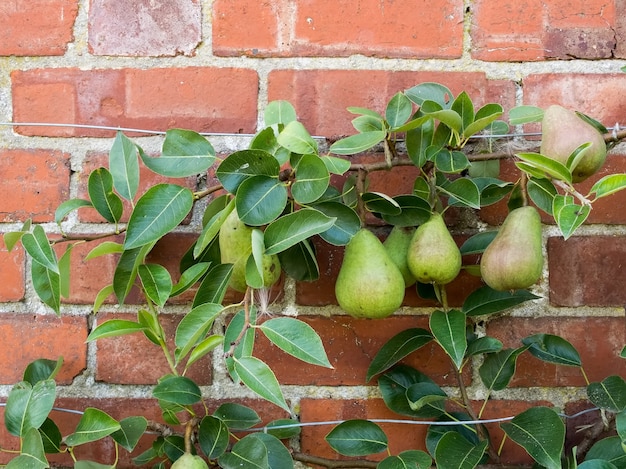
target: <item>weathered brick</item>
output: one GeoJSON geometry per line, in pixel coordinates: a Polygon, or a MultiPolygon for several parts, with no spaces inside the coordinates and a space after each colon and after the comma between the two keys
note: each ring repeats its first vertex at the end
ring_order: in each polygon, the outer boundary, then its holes
{"type": "Polygon", "coordinates": [[[461,56],[463,35],[463,2],[451,0],[440,0],[426,8],[417,8],[408,0],[381,3],[369,0],[356,5],[309,0],[293,3],[285,0],[265,4],[249,1],[220,0],[214,3],[213,47],[216,55],[237,56],[243,54],[253,56],[322,56],[341,57],[356,54],[381,57],[456,58],[461,56]]]}
{"type": "MultiPolygon", "coordinates": [[[[623,317],[562,317],[516,318],[507,317],[489,321],[486,333],[503,341],[504,347],[514,348],[521,346],[523,338],[535,334],[542,333],[558,335],[569,341],[579,352],[583,367],[590,381],[600,381],[609,375],[618,374],[623,375],[626,371],[626,363],[618,356],[626,341],[626,331],[623,317]]],[[[555,365],[541,361],[528,353],[524,353],[518,358],[516,373],[511,383],[512,387],[526,387],[543,386],[547,387],[580,386],[586,385],[583,375],[578,367],[555,365]]]]}
{"type": "Polygon", "coordinates": [[[270,100],[284,99],[290,101],[295,107],[302,122],[312,134],[329,137],[356,134],[350,123],[354,116],[344,109],[351,106],[365,107],[383,113],[388,101],[394,94],[424,82],[437,82],[449,87],[456,95],[465,89],[477,106],[492,102],[500,102],[506,110],[514,105],[515,88],[513,83],[487,79],[484,73],[438,72],[393,72],[369,70],[277,70],[270,73],[268,80],[268,96],[270,100]],[[376,83],[376,86],[355,86],[354,83],[376,83]]]}
{"type": "Polygon", "coordinates": [[[589,59],[612,58],[616,46],[616,38],[612,27],[616,26],[615,2],[598,1],[586,2],[541,2],[534,0],[523,2],[505,1],[496,10],[487,2],[482,0],[473,4],[474,13],[471,33],[472,37],[473,57],[481,60],[498,61],[533,61],[549,59],[570,59],[574,58],[589,59]]]}
{"type": "Polygon", "coordinates": [[[622,236],[600,235],[596,236],[575,236],[566,240],[560,237],[551,237],[547,243],[550,292],[550,301],[553,305],[576,307],[585,305],[590,306],[616,306],[623,307],[626,302],[626,292],[619,286],[626,280],[623,266],[626,262],[626,238],[622,236]]]}
{"type": "Polygon", "coordinates": [[[0,172],[3,176],[0,180],[0,193],[12,196],[4,196],[0,198],[0,222],[16,222],[31,219],[35,222],[46,222],[54,220],[54,211],[59,204],[68,198],[70,178],[69,155],[60,151],[4,149],[0,151],[0,172]]]}
{"type": "Polygon", "coordinates": [[[2,340],[2,346],[0,350],[0,379],[3,384],[12,384],[21,380],[25,367],[31,362],[37,359],[43,358],[55,360],[61,356],[64,360],[63,366],[57,377],[59,383],[68,384],[86,368],[87,364],[86,347],[85,340],[87,336],[87,318],[74,316],[65,316],[61,318],[49,315],[22,314],[2,313],[0,317],[0,336],[2,340]]]}
{"type": "Polygon", "coordinates": [[[73,40],[73,26],[78,10],[78,0],[50,0],[42,2],[34,2],[27,0],[15,0],[8,2],[4,2],[0,9],[0,55],[6,56],[13,55],[18,56],[41,55],[63,55],[67,49],[68,44],[73,40]]]}
{"type": "Polygon", "coordinates": [[[531,75],[524,80],[524,104],[536,105],[545,108],[552,104],[557,104],[586,114],[603,123],[608,127],[624,120],[623,111],[626,101],[626,82],[623,74],[583,74],[567,73],[565,74],[543,74],[531,75]]]}
{"type": "Polygon", "coordinates": [[[3,237],[0,237],[0,301],[5,302],[18,301],[24,298],[25,290],[25,256],[23,248],[19,244],[15,246],[11,252],[8,251],[3,237]]]}
{"type": "MultiPolygon", "coordinates": [[[[365,385],[367,370],[379,348],[396,334],[406,329],[417,327],[428,329],[428,316],[411,317],[397,315],[385,320],[375,320],[355,319],[347,316],[317,317],[302,316],[299,318],[312,326],[321,337],[333,369],[306,364],[286,354],[270,344],[261,333],[255,346],[255,354],[267,361],[281,383],[299,385],[365,385]]],[[[423,372],[441,385],[455,385],[456,379],[449,357],[436,344],[428,344],[406,358],[403,362],[423,372]]],[[[467,372],[464,376],[468,385],[471,380],[471,375],[467,372]]],[[[375,385],[375,379],[369,384],[375,385]]]]}
{"type": "MultiPolygon", "coordinates": [[[[13,114],[15,122],[72,123],[159,130],[176,127],[205,132],[215,132],[252,133],[256,126],[258,83],[256,71],[238,68],[212,68],[190,67],[184,68],[97,70],[81,70],[73,68],[43,69],[12,72],[13,114]]],[[[114,132],[91,129],[64,127],[16,127],[17,131],[24,135],[35,135],[69,137],[74,136],[112,136],[114,132]]]]}
{"type": "Polygon", "coordinates": [[[201,7],[199,0],[171,0],[167,2],[156,2],[145,0],[129,3],[122,0],[111,1],[91,0],[89,11],[89,44],[90,52],[97,55],[134,56],[156,56],[193,55],[201,39],[202,28],[201,7]]]}
{"type": "MultiPolygon", "coordinates": [[[[97,343],[97,354],[96,379],[103,382],[119,384],[156,384],[160,377],[171,372],[170,368],[161,348],[152,343],[141,333],[118,337],[99,339],[97,343]]],[[[194,364],[186,375],[200,385],[210,385],[212,380],[211,361],[208,355],[194,364]]],[[[182,318],[181,316],[167,315],[160,314],[159,319],[165,331],[170,351],[174,349],[173,341],[177,325],[182,318]]],[[[136,321],[137,316],[133,314],[115,314],[99,313],[98,318],[98,325],[108,320],[117,319],[136,321]]]]}

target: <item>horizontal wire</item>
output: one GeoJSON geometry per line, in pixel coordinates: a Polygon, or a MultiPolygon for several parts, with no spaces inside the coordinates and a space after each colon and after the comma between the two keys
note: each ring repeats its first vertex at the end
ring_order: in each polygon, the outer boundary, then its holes
{"type": "MultiPolygon", "coordinates": [[[[155,135],[165,135],[167,131],[111,126],[83,124],[61,123],[23,122],[0,122],[0,126],[23,127],[61,127],[116,131],[141,133],[155,135]]],[[[510,138],[536,136],[541,136],[542,132],[522,132],[518,133],[496,134],[482,134],[469,136],[472,139],[505,138],[510,138]]],[[[253,137],[257,134],[241,133],[213,132],[199,132],[201,136],[224,137],[253,137]]],[[[615,127],[607,127],[608,131],[618,130],[623,128],[620,124],[616,124],[615,127]]],[[[321,136],[313,136],[313,138],[320,139],[327,139],[327,137],[321,136]]]]}

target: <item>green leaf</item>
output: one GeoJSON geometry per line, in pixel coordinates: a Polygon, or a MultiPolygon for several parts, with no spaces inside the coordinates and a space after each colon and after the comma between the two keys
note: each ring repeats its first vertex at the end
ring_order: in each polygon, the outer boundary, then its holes
{"type": "Polygon", "coordinates": [[[420,106],[427,100],[436,102],[443,108],[449,107],[454,98],[454,96],[450,90],[450,89],[441,84],[430,82],[426,82],[417,85],[405,91],[405,95],[413,102],[420,106]]]}
{"type": "Polygon", "coordinates": [[[447,127],[457,134],[461,133],[463,124],[461,116],[453,110],[449,109],[439,109],[429,106],[434,102],[425,101],[422,105],[421,111],[428,115],[437,120],[438,120],[447,127]],[[428,109],[426,105],[426,104],[428,104],[428,109]]]}
{"type": "Polygon", "coordinates": [[[120,423],[104,412],[95,408],[86,408],[76,428],[75,432],[65,437],[64,441],[66,445],[72,447],[99,440],[121,429],[120,423]]]}
{"type": "Polygon", "coordinates": [[[565,439],[565,427],[561,419],[555,411],[546,407],[533,407],[516,416],[513,420],[500,424],[508,437],[524,448],[535,461],[548,469],[561,469],[561,456],[565,439]]]}
{"type": "MultiPolygon", "coordinates": [[[[235,383],[239,383],[240,379],[235,369],[234,362],[236,358],[251,356],[255,341],[255,329],[250,327],[244,332],[243,330],[247,323],[245,319],[245,314],[244,310],[240,310],[233,317],[228,324],[224,337],[224,353],[230,353],[231,345],[234,343],[243,335],[238,344],[236,345],[232,356],[227,356],[225,360],[229,373],[235,383]]],[[[256,318],[256,307],[250,309],[250,318],[249,323],[255,324],[256,318]]]]}
{"type": "Polygon", "coordinates": [[[145,417],[139,416],[135,416],[122,419],[119,423],[120,425],[120,429],[110,435],[120,445],[128,451],[132,452],[147,429],[148,422],[145,417]]]}
{"type": "Polygon", "coordinates": [[[502,292],[494,290],[488,286],[484,286],[471,293],[466,299],[461,310],[468,316],[478,316],[500,312],[515,306],[524,302],[540,298],[526,290],[517,290],[513,292],[502,292]]]}
{"type": "Polygon", "coordinates": [[[452,309],[447,312],[437,310],[432,312],[430,318],[430,329],[435,339],[450,357],[457,368],[461,368],[467,346],[467,342],[465,330],[466,328],[466,316],[462,311],[452,309]]]}
{"type": "Polygon", "coordinates": [[[553,215],[558,226],[565,240],[567,240],[587,219],[591,211],[591,206],[587,205],[581,206],[574,203],[566,203],[559,207],[559,202],[562,196],[559,195],[555,197],[553,205],[553,215]]]}
{"type": "Polygon", "coordinates": [[[417,350],[430,342],[433,338],[429,331],[421,328],[410,328],[399,333],[394,336],[381,347],[368,367],[366,381],[369,382],[374,376],[387,370],[411,353],[417,350]]]}
{"type": "Polygon", "coordinates": [[[340,139],[332,144],[329,149],[330,152],[339,155],[351,155],[368,150],[380,143],[386,138],[387,132],[383,130],[381,131],[374,131],[364,132],[340,139]]]}
{"type": "Polygon", "coordinates": [[[349,113],[355,114],[364,115],[376,118],[381,121],[384,119],[382,115],[375,111],[362,107],[351,106],[346,108],[349,113]]]}
{"type": "Polygon", "coordinates": [[[259,440],[265,447],[267,452],[268,460],[267,469],[294,469],[294,463],[290,452],[280,440],[271,434],[256,432],[258,433],[253,433],[244,437],[244,439],[248,439],[259,440]]]}
{"type": "Polygon", "coordinates": [[[448,397],[446,393],[438,385],[431,383],[417,383],[410,386],[406,391],[407,399],[412,410],[418,411],[426,406],[429,406],[434,403],[439,403],[442,405],[448,397]]]}
{"type": "Polygon", "coordinates": [[[250,389],[261,397],[271,402],[289,412],[289,408],[284,398],[279,384],[274,374],[266,364],[257,358],[249,356],[249,357],[234,358],[234,369],[243,383],[250,389]]]}
{"type": "Polygon", "coordinates": [[[555,187],[549,179],[539,179],[532,177],[528,179],[527,187],[527,191],[533,203],[539,208],[552,216],[552,209],[555,197],[558,193],[555,187]]]}
{"type": "Polygon", "coordinates": [[[49,270],[59,275],[59,269],[55,252],[54,252],[43,228],[41,225],[36,225],[34,228],[32,233],[25,233],[22,237],[22,244],[29,255],[37,262],[49,270]]]}
{"type": "Polygon", "coordinates": [[[261,324],[259,328],[271,342],[285,352],[307,363],[329,368],[333,368],[328,359],[321,340],[316,331],[311,326],[295,318],[283,317],[268,320],[261,324]]]}
{"type": "Polygon", "coordinates": [[[128,138],[118,131],[115,139],[109,153],[109,165],[115,189],[122,197],[130,201],[133,200],[137,192],[139,184],[139,165],[137,155],[137,149],[134,143],[128,138]]]}
{"type": "Polygon", "coordinates": [[[4,420],[5,426],[9,433],[16,436],[24,437],[29,429],[33,428],[37,429],[43,424],[53,407],[56,396],[56,386],[54,380],[50,379],[46,379],[33,385],[25,381],[15,384],[11,390],[7,399],[4,415],[4,420]]]}
{"type": "Polygon", "coordinates": [[[144,288],[144,291],[147,297],[153,302],[160,307],[163,307],[170,296],[172,289],[172,282],[171,277],[166,268],[158,264],[143,264],[138,266],[138,273],[144,288]]]}
{"type": "Polygon", "coordinates": [[[155,398],[163,401],[180,405],[189,405],[197,403],[201,400],[201,391],[195,382],[187,377],[179,376],[171,376],[164,379],[157,384],[152,393],[155,398]]]}
{"type": "Polygon", "coordinates": [[[193,205],[193,193],[187,188],[172,184],[157,184],[144,193],[137,202],[136,206],[128,222],[125,243],[125,249],[133,249],[156,241],[180,224],[188,214],[193,205]]]}
{"type": "Polygon", "coordinates": [[[475,445],[466,440],[463,436],[456,432],[450,431],[443,435],[436,446],[435,457],[438,469],[473,469],[479,464],[488,446],[488,441],[485,440],[475,445]]]}
{"type": "Polygon", "coordinates": [[[318,154],[318,147],[317,143],[310,135],[304,126],[304,125],[297,121],[290,121],[284,128],[277,137],[279,144],[294,153],[301,154],[318,154]]]}
{"type": "Polygon", "coordinates": [[[449,204],[453,205],[462,205],[476,209],[480,209],[480,191],[475,183],[471,179],[465,178],[459,178],[442,187],[443,186],[437,186],[440,191],[450,196],[449,204]]]}
{"type": "Polygon", "coordinates": [[[620,376],[614,375],[606,378],[601,382],[596,382],[590,383],[587,387],[587,395],[590,401],[595,405],[613,412],[620,412],[626,408],[626,381],[620,376]]]}
{"type": "Polygon", "coordinates": [[[319,156],[308,154],[299,157],[297,165],[295,168],[296,178],[291,188],[292,196],[297,203],[304,205],[318,200],[325,192],[329,185],[330,175],[325,163],[319,156]]]}
{"type": "Polygon", "coordinates": [[[131,334],[138,332],[143,332],[146,328],[140,323],[133,321],[117,319],[113,319],[104,322],[93,329],[87,338],[87,343],[98,339],[110,337],[116,337],[124,335],[131,334]]]}
{"type": "Polygon", "coordinates": [[[401,92],[397,92],[392,98],[388,104],[385,111],[385,118],[391,130],[401,127],[411,116],[413,110],[412,101],[401,92]]]}
{"type": "Polygon", "coordinates": [[[191,266],[181,274],[180,278],[177,284],[173,285],[170,295],[172,297],[179,295],[186,291],[198,282],[207,272],[211,266],[211,262],[201,262],[191,266]]]}
{"type": "Polygon", "coordinates": [[[206,416],[202,418],[198,427],[198,442],[205,455],[210,459],[216,459],[222,455],[226,450],[228,446],[230,436],[228,426],[219,418],[212,416],[206,416]]]}
{"type": "Polygon", "coordinates": [[[626,188],[626,174],[612,174],[605,176],[596,182],[589,191],[589,195],[594,194],[596,199],[610,195],[626,188]]]}
{"type": "Polygon", "coordinates": [[[313,208],[330,218],[334,218],[335,220],[331,227],[319,234],[322,239],[328,243],[337,246],[345,246],[361,227],[361,220],[355,211],[351,208],[341,203],[332,201],[319,203],[314,205],[313,208]]]}
{"type": "Polygon", "coordinates": [[[368,115],[363,115],[355,117],[351,122],[354,128],[360,133],[375,131],[381,131],[385,130],[385,122],[381,118],[368,115]]]}
{"type": "Polygon", "coordinates": [[[316,281],[319,277],[319,268],[314,250],[309,240],[305,240],[297,244],[278,254],[282,269],[289,276],[298,281],[316,281]]]}
{"type": "Polygon", "coordinates": [[[461,118],[462,125],[461,126],[460,131],[464,133],[464,130],[474,122],[474,107],[470,97],[464,90],[454,100],[451,106],[451,110],[455,111],[461,118]]]}
{"type": "Polygon", "coordinates": [[[216,171],[216,176],[224,188],[232,194],[236,194],[240,184],[247,179],[254,176],[260,176],[277,177],[280,170],[280,165],[274,156],[266,151],[252,149],[238,151],[233,153],[223,160],[216,171]]]}
{"type": "Polygon", "coordinates": [[[496,230],[489,230],[491,231],[480,232],[473,235],[464,242],[460,248],[460,251],[462,255],[478,254],[482,253],[495,237],[499,231],[496,230]]]}
{"type": "Polygon", "coordinates": [[[351,163],[347,159],[333,157],[328,155],[325,155],[320,158],[325,165],[327,169],[331,174],[342,175],[346,173],[350,169],[351,163]]]}
{"type": "Polygon", "coordinates": [[[3,234],[3,238],[7,252],[11,252],[15,246],[22,238],[26,231],[19,231],[17,232],[8,232],[3,234]]]}
{"type": "Polygon", "coordinates": [[[402,452],[395,456],[389,456],[384,459],[378,464],[377,469],[427,469],[431,467],[432,463],[431,457],[423,451],[419,450],[408,450],[402,452]]]}
{"type": "Polygon", "coordinates": [[[297,420],[293,419],[277,419],[267,424],[264,429],[267,433],[272,435],[280,439],[288,439],[297,436],[301,433],[300,424],[297,420]]]}
{"type": "Polygon", "coordinates": [[[546,174],[551,177],[557,179],[570,183],[572,182],[572,175],[565,165],[560,162],[538,153],[517,153],[516,156],[539,171],[546,174]]]}
{"type": "Polygon", "coordinates": [[[469,160],[463,152],[443,150],[437,153],[434,162],[438,170],[445,173],[457,174],[469,168],[470,164],[469,160]]]}
{"type": "Polygon", "coordinates": [[[269,224],[265,231],[265,254],[271,255],[281,252],[316,234],[322,233],[332,227],[336,219],[327,216],[318,210],[310,209],[302,209],[295,212],[283,216],[269,224]]]}
{"type": "Polygon", "coordinates": [[[42,469],[50,467],[47,461],[44,449],[42,438],[39,432],[33,428],[29,428],[23,437],[20,454],[20,455],[12,460],[4,467],[10,469],[42,469]]]}
{"type": "Polygon", "coordinates": [[[63,364],[63,357],[59,357],[56,361],[47,359],[38,359],[28,364],[23,374],[23,380],[34,386],[37,382],[55,378],[63,364]]]}
{"type": "Polygon", "coordinates": [[[114,466],[99,463],[91,461],[76,461],[75,466],[74,464],[74,469],[116,469],[116,467],[114,466]]]}
{"type": "Polygon", "coordinates": [[[214,412],[213,415],[225,423],[230,430],[235,431],[248,429],[261,422],[261,419],[257,413],[249,407],[233,402],[229,402],[220,405],[214,412]]]}
{"type": "Polygon", "coordinates": [[[139,153],[144,164],[155,173],[169,177],[180,178],[191,176],[202,173],[210,167],[215,160],[215,151],[212,146],[205,137],[193,131],[178,129],[169,129],[163,142],[162,155],[157,158],[148,157],[141,149],[139,153]]]}
{"type": "Polygon", "coordinates": [[[92,309],[94,313],[98,313],[102,305],[107,298],[115,293],[112,283],[104,287],[97,293],[92,309]]]}
{"type": "Polygon", "coordinates": [[[279,124],[287,124],[297,119],[297,115],[293,106],[287,100],[278,100],[269,102],[264,112],[264,117],[265,125],[268,126],[279,124]]]}
{"type": "Polygon", "coordinates": [[[113,276],[113,288],[119,303],[122,304],[134,285],[137,276],[138,266],[142,263],[145,256],[152,246],[150,243],[141,247],[123,251],[120,257],[113,276]]]}
{"type": "Polygon", "coordinates": [[[184,358],[199,341],[203,339],[209,331],[215,320],[223,310],[222,304],[205,303],[195,307],[188,313],[183,318],[177,327],[175,335],[175,342],[177,349],[175,355],[177,364],[184,358]]]}
{"type": "Polygon", "coordinates": [[[193,349],[190,354],[185,366],[186,371],[191,365],[205,356],[213,350],[224,342],[224,336],[220,335],[211,335],[198,343],[193,349]]]}
{"type": "Polygon", "coordinates": [[[64,252],[61,256],[58,262],[59,274],[59,292],[61,297],[66,298],[70,298],[70,285],[71,263],[71,255],[74,245],[75,244],[68,244],[64,252]]]}
{"type": "Polygon", "coordinates": [[[391,197],[386,194],[378,192],[365,192],[361,197],[367,209],[372,212],[389,215],[399,215],[402,211],[400,205],[391,197]]]}
{"type": "Polygon", "coordinates": [[[486,128],[503,115],[503,107],[499,104],[490,103],[485,105],[477,111],[473,122],[466,126],[463,131],[463,137],[468,138],[486,128]]]}
{"type": "Polygon", "coordinates": [[[60,453],[63,451],[62,446],[62,435],[58,427],[53,420],[48,417],[40,427],[38,430],[41,436],[43,443],[44,453],[54,454],[60,453]]]}
{"type": "Polygon", "coordinates": [[[222,264],[211,267],[199,287],[194,298],[192,305],[194,308],[205,303],[222,303],[227,290],[229,281],[232,274],[233,266],[232,264],[222,264]]]}
{"type": "Polygon", "coordinates": [[[536,334],[522,339],[522,343],[527,346],[530,353],[537,358],[546,362],[569,366],[582,366],[580,356],[576,349],[566,340],[558,336],[549,334],[536,334]]]}
{"type": "Polygon", "coordinates": [[[60,275],[42,265],[39,262],[35,261],[31,263],[31,275],[33,282],[33,287],[39,298],[48,306],[54,310],[57,315],[60,315],[60,294],[61,290],[60,279],[60,275]]]}
{"type": "Polygon", "coordinates": [[[504,349],[496,353],[487,355],[479,369],[479,374],[484,385],[490,390],[498,391],[504,389],[509,383],[515,373],[517,357],[527,348],[525,347],[514,349],[504,349]]]}
{"type": "Polygon", "coordinates": [[[427,159],[426,150],[432,145],[435,127],[434,121],[428,116],[429,120],[417,127],[406,132],[406,142],[407,152],[411,160],[416,166],[421,168],[426,163],[427,159]]]}
{"type": "Polygon", "coordinates": [[[241,220],[246,224],[252,226],[261,226],[269,223],[278,217],[283,211],[287,203],[288,195],[287,189],[282,182],[275,178],[264,176],[254,176],[247,179],[241,183],[237,192],[236,203],[236,210],[241,220]]]}
{"type": "Polygon", "coordinates": [[[124,250],[123,245],[119,243],[110,241],[104,241],[95,247],[85,256],[85,260],[89,260],[95,258],[105,255],[114,254],[121,254],[124,250]]]}
{"type": "Polygon", "coordinates": [[[501,341],[492,337],[484,336],[468,341],[468,346],[466,356],[470,356],[489,353],[494,353],[498,352],[502,349],[503,345],[501,341]]]}
{"type": "Polygon", "coordinates": [[[398,365],[379,377],[378,383],[381,394],[385,403],[389,409],[399,414],[420,418],[437,417],[443,414],[444,410],[442,406],[440,409],[437,402],[416,411],[412,409],[406,395],[407,389],[413,385],[419,383],[427,383],[436,384],[428,376],[406,365],[398,365]]]}
{"type": "Polygon", "coordinates": [[[509,110],[509,121],[512,126],[529,123],[542,121],[544,112],[540,107],[526,105],[522,105],[513,108],[509,110]]]}
{"type": "Polygon", "coordinates": [[[57,224],[61,224],[63,220],[69,213],[82,207],[93,207],[92,203],[88,200],[74,198],[63,202],[59,205],[55,211],[54,219],[57,224]]]}
{"type": "Polygon", "coordinates": [[[606,438],[605,438],[598,441],[590,448],[585,457],[585,461],[590,461],[599,459],[605,461],[607,461],[619,469],[623,469],[626,468],[626,453],[623,448],[620,438],[617,436],[611,436],[606,438]]]}
{"type": "Polygon", "coordinates": [[[343,455],[356,457],[379,453],[387,449],[388,445],[388,441],[387,437],[380,427],[376,424],[367,420],[348,420],[338,425],[326,435],[325,439],[336,452],[343,455]]]}
{"type": "Polygon", "coordinates": [[[236,443],[230,452],[224,453],[218,460],[219,466],[224,469],[239,469],[243,468],[250,469],[270,469],[268,450],[264,443],[260,440],[255,438],[248,438],[252,435],[248,435],[236,443]]]}
{"type": "Polygon", "coordinates": [[[389,224],[394,226],[411,227],[420,225],[426,222],[431,217],[431,209],[428,201],[416,195],[406,194],[393,197],[394,202],[401,208],[401,214],[382,214],[382,218],[389,224]]]}

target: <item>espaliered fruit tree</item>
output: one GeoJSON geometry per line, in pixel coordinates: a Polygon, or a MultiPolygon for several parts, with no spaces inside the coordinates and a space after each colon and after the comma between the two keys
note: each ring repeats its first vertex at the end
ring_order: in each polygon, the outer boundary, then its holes
{"type": "MultiPolygon", "coordinates": [[[[383,112],[351,107],[355,134],[322,146],[297,119],[295,109],[284,100],[267,104],[264,127],[252,140],[249,147],[219,159],[209,141],[195,132],[177,129],[167,131],[160,156],[147,155],[140,146],[119,132],[111,148],[108,168],[101,167],[89,174],[88,198],[67,200],[55,212],[61,235],[47,235],[42,227],[27,222],[21,231],[4,235],[9,248],[20,242],[31,257],[33,287],[43,302],[59,314],[70,285],[69,260],[74,244],[97,241],[87,257],[115,256],[117,266],[109,284],[94,299],[95,314],[111,294],[122,305],[134,286],[142,291],[144,304],[138,308],[136,321],[115,319],[97,324],[87,340],[141,333],[164,352],[171,369],[155,386],[152,394],[162,408],[165,425],[153,426],[142,415],[117,421],[99,409],[86,409],[74,433],[63,436],[49,415],[56,399],[55,375],[62,363],[44,359],[32,363],[6,402],[5,425],[21,442],[21,453],[6,467],[47,467],[46,453],[68,452],[74,457],[74,448],[106,437],[131,452],[146,428],[158,433],[151,448],[134,459],[139,464],[186,469],[218,465],[225,468],[288,468],[298,459],[333,468],[336,462],[288,450],[281,440],[298,437],[299,423],[269,365],[255,356],[255,336],[263,334],[279,349],[307,363],[331,368],[322,340],[309,324],[290,316],[264,317],[268,290],[283,274],[299,281],[317,281],[319,271],[312,237],[346,249],[335,290],[339,307],[352,317],[382,320],[399,310],[408,287],[440,304],[429,313],[429,329],[413,327],[396,334],[375,351],[366,379],[376,384],[387,406],[405,420],[432,419],[424,449],[390,454],[386,433],[373,421],[351,420],[332,427],[325,439],[338,454],[355,458],[352,467],[373,467],[366,457],[378,454],[380,469],[419,467],[468,468],[500,459],[481,420],[492,393],[506,388],[514,374],[517,357],[524,353],[561,366],[583,368],[578,352],[564,338],[546,333],[521,338],[519,348],[504,348],[500,339],[478,333],[477,322],[538,297],[529,291],[540,279],[544,269],[541,211],[551,216],[566,239],[586,220],[596,200],[626,188],[626,174],[612,174],[599,179],[585,195],[575,186],[602,168],[609,147],[625,137],[620,131],[612,133],[589,117],[555,105],[544,110],[526,105],[509,110],[506,123],[502,106],[489,103],[477,109],[465,91],[456,96],[442,84],[423,83],[394,95],[383,112]],[[204,355],[224,360],[232,380],[287,411],[293,418],[263,424],[265,432],[250,431],[261,422],[254,409],[227,403],[211,414],[201,404],[205,396],[186,372],[204,355]],[[182,258],[177,282],[163,265],[150,263],[148,255],[159,240],[176,228],[202,200],[202,229],[190,250],[182,258]],[[499,230],[477,231],[459,248],[445,222],[446,210],[476,211],[506,198],[510,212],[499,230]],[[402,363],[404,358],[431,342],[447,353],[457,378],[456,392],[448,393],[422,372],[402,363]],[[411,193],[393,196],[368,190],[370,174],[400,166],[418,169],[411,193]],[[168,178],[186,178],[214,170],[219,184],[193,191],[182,185],[164,182],[139,194],[139,163],[168,178]],[[82,237],[65,231],[65,218],[75,210],[96,210],[111,227],[110,236],[82,237]],[[484,283],[457,309],[448,306],[446,287],[464,270],[483,278],[484,283]],[[161,320],[169,299],[190,291],[194,298],[177,328],[171,349],[161,320]],[[543,134],[540,149],[506,151],[514,126],[540,122],[543,134]],[[462,370],[471,363],[478,365],[485,396],[479,412],[470,402],[462,370]],[[499,160],[512,157],[520,173],[512,183],[499,178],[499,160]],[[384,243],[365,226],[373,218],[390,227],[384,243]],[[381,156],[379,160],[364,164],[351,163],[350,156],[365,152],[381,156]],[[244,294],[241,303],[225,303],[228,287],[244,294]],[[225,333],[213,327],[219,316],[228,318],[225,333]],[[338,188],[331,184],[331,176],[344,178],[338,188]],[[123,212],[123,200],[130,202],[130,213],[123,212]],[[467,256],[480,261],[463,264],[467,256]]],[[[588,443],[571,454],[564,454],[565,427],[562,416],[549,407],[533,407],[500,425],[508,437],[523,447],[540,466],[550,468],[584,466],[610,468],[626,458],[626,381],[613,375],[600,383],[587,383],[590,405],[600,408],[605,422],[617,430],[618,436],[588,443]]],[[[76,460],[75,468],[116,467],[116,461],[105,465],[76,460]]]]}

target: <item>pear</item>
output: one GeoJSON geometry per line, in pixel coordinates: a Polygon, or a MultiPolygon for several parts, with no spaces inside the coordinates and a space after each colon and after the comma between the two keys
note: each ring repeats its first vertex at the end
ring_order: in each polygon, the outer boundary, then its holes
{"type": "Polygon", "coordinates": [[[200,457],[187,452],[186,451],[183,455],[172,464],[171,469],[208,469],[207,463],[200,457]]]}
{"type": "Polygon", "coordinates": [[[389,316],[399,308],[403,302],[405,289],[404,279],[401,272],[390,258],[381,241],[367,229],[360,229],[352,238],[346,247],[343,261],[335,285],[335,292],[338,303],[342,309],[352,316],[358,318],[381,318],[389,316]]]}
{"type": "MultiPolygon", "coordinates": [[[[220,230],[218,238],[221,256],[221,263],[233,263],[233,271],[228,285],[235,290],[241,292],[245,292],[247,285],[245,275],[247,261],[252,252],[252,234],[253,228],[246,225],[239,218],[235,208],[225,220],[220,230]]],[[[263,270],[263,283],[265,287],[271,286],[279,279],[281,272],[280,262],[277,255],[264,255],[262,260],[263,270]]]]}
{"type": "Polygon", "coordinates": [[[461,253],[450,233],[441,214],[433,213],[427,222],[418,227],[410,243],[407,255],[408,268],[420,283],[433,283],[444,285],[455,279],[459,273],[462,265],[461,253]]]}
{"type": "Polygon", "coordinates": [[[416,283],[416,279],[410,271],[407,262],[407,256],[408,248],[415,232],[415,227],[406,227],[394,226],[383,244],[390,258],[398,268],[402,274],[405,282],[405,287],[409,287],[416,283]]]}
{"type": "Polygon", "coordinates": [[[591,146],[586,149],[584,155],[572,172],[574,183],[581,182],[598,171],[606,161],[607,149],[603,136],[594,126],[580,118],[575,112],[557,105],[552,105],[545,110],[542,122],[542,130],[543,134],[540,153],[565,165],[572,152],[582,144],[590,142],[591,146]]]}
{"type": "Polygon", "coordinates": [[[486,284],[495,290],[504,291],[528,288],[539,280],[543,267],[542,234],[541,219],[537,210],[531,206],[525,206],[513,210],[508,214],[497,235],[484,251],[480,263],[481,274],[486,284]]]}

